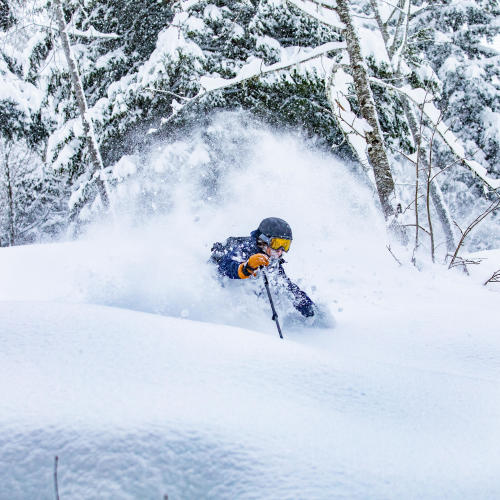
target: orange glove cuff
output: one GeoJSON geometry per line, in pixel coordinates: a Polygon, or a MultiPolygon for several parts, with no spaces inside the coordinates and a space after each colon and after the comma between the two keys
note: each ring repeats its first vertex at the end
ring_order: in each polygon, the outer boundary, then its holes
{"type": "Polygon", "coordinates": [[[269,259],[267,255],[258,253],[253,255],[245,262],[240,264],[238,268],[238,275],[240,279],[246,279],[251,276],[255,276],[257,271],[260,267],[269,265],[269,259]]]}
{"type": "Polygon", "coordinates": [[[245,275],[243,271],[243,270],[246,263],[244,262],[240,264],[238,268],[238,275],[240,279],[246,279],[253,275],[252,274],[246,275],[245,275]]]}

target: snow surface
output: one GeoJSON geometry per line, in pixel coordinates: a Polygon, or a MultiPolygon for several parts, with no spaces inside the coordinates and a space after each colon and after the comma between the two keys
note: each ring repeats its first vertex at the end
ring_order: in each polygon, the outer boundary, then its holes
{"type": "MultiPolygon", "coordinates": [[[[363,499],[416,498],[491,499],[500,497],[500,339],[498,325],[499,284],[481,285],[500,264],[500,251],[484,253],[488,260],[471,270],[471,277],[430,263],[428,255],[419,255],[420,271],[409,265],[400,267],[387,250],[383,224],[371,192],[339,161],[307,147],[296,137],[270,133],[226,114],[186,143],[160,144],[150,158],[127,157],[130,178],[115,193],[115,222],[96,224],[78,241],[0,249],[0,499],[54,498],[54,456],[59,456],[58,478],[60,498],[168,499],[363,499]],[[280,341],[266,301],[252,293],[252,283],[232,282],[221,286],[207,262],[211,243],[231,235],[246,235],[267,214],[288,219],[295,234],[286,269],[291,277],[336,317],[335,329],[285,325],[287,310],[280,309],[285,339],[280,341]],[[148,171],[168,179],[168,211],[153,217],[133,197],[148,185],[148,171]],[[207,191],[215,136],[220,153],[218,190],[207,191]],[[222,158],[237,143],[239,163],[222,158]],[[151,169],[134,176],[134,162],[144,161],[151,169]]],[[[402,261],[406,258],[401,248],[392,249],[402,261]]]]}

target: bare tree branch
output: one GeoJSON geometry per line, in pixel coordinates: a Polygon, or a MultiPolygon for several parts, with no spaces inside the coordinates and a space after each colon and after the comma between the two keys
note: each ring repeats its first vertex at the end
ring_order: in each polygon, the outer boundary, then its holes
{"type": "Polygon", "coordinates": [[[498,271],[497,269],[487,281],[483,284],[484,286],[488,284],[489,283],[500,282],[500,268],[498,271]]]}
{"type": "Polygon", "coordinates": [[[396,256],[393,252],[389,244],[385,247],[387,248],[389,252],[399,265],[401,266],[403,265],[399,259],[396,256]]]}
{"type": "Polygon", "coordinates": [[[459,251],[465,239],[472,230],[476,226],[490,214],[497,210],[500,206],[500,197],[491,203],[491,204],[484,212],[474,219],[464,231],[462,231],[462,236],[453,255],[450,263],[449,268],[453,267],[459,251]]]}

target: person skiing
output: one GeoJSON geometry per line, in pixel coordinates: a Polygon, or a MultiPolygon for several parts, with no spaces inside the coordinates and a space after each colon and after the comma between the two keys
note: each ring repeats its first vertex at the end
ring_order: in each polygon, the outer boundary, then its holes
{"type": "Polygon", "coordinates": [[[279,286],[288,291],[294,307],[305,317],[311,317],[315,315],[315,304],[300,288],[287,277],[283,268],[284,259],[282,258],[283,254],[289,251],[292,240],[292,232],[288,223],[282,219],[275,217],[270,217],[262,220],[257,229],[251,232],[250,237],[229,237],[225,245],[217,242],[212,249],[212,259],[218,266],[218,274],[233,279],[247,280],[257,276],[260,268],[267,267],[269,271],[269,277],[279,286]]]}

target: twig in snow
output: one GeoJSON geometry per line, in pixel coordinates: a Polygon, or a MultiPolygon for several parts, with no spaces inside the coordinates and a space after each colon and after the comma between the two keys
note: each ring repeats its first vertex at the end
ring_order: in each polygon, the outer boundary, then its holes
{"type": "Polygon", "coordinates": [[[499,283],[500,281],[500,269],[498,270],[496,270],[488,280],[483,284],[484,286],[488,284],[488,283],[492,283],[496,282],[499,283]]]}
{"type": "Polygon", "coordinates": [[[472,221],[467,228],[463,231],[459,228],[462,234],[461,238],[453,255],[449,265],[449,269],[453,267],[459,251],[465,239],[475,226],[477,225],[490,214],[494,212],[500,208],[500,197],[492,202],[490,206],[481,214],[472,221]]]}
{"type": "MultiPolygon", "coordinates": [[[[470,274],[468,270],[467,265],[476,265],[480,264],[483,259],[465,259],[461,257],[457,256],[454,261],[450,262],[449,268],[454,267],[462,266],[465,274],[470,275],[470,274]]],[[[447,254],[447,258],[450,257],[451,254],[447,254]]]]}
{"type": "Polygon", "coordinates": [[[55,496],[56,500],[59,500],[58,478],[57,476],[58,460],[58,456],[55,456],[54,467],[54,480],[55,496]]]}
{"type": "MultiPolygon", "coordinates": [[[[354,123],[356,119],[356,117],[354,117],[352,123],[349,123],[342,115],[340,111],[336,115],[339,120],[347,125],[355,134],[360,136],[361,137],[366,140],[366,136],[358,131],[354,126],[354,123]]],[[[340,103],[337,99],[333,99],[338,108],[343,111],[346,112],[346,110],[340,103]]]]}
{"type": "Polygon", "coordinates": [[[403,265],[400,260],[396,257],[391,248],[390,245],[387,245],[386,248],[387,248],[389,252],[399,265],[401,266],[403,265]]]}
{"type": "Polygon", "coordinates": [[[431,183],[433,179],[432,172],[432,157],[433,145],[438,123],[442,120],[442,113],[433,129],[430,141],[429,148],[429,156],[427,177],[426,204],[428,223],[430,229],[431,245],[431,254],[432,262],[435,262],[435,248],[434,233],[432,223],[430,203],[431,201],[431,183]]]}
{"type": "Polygon", "coordinates": [[[381,1],[384,3],[385,3],[391,7],[395,10],[398,10],[404,13],[406,12],[401,8],[398,6],[393,4],[388,1],[384,0],[381,1]]]}

